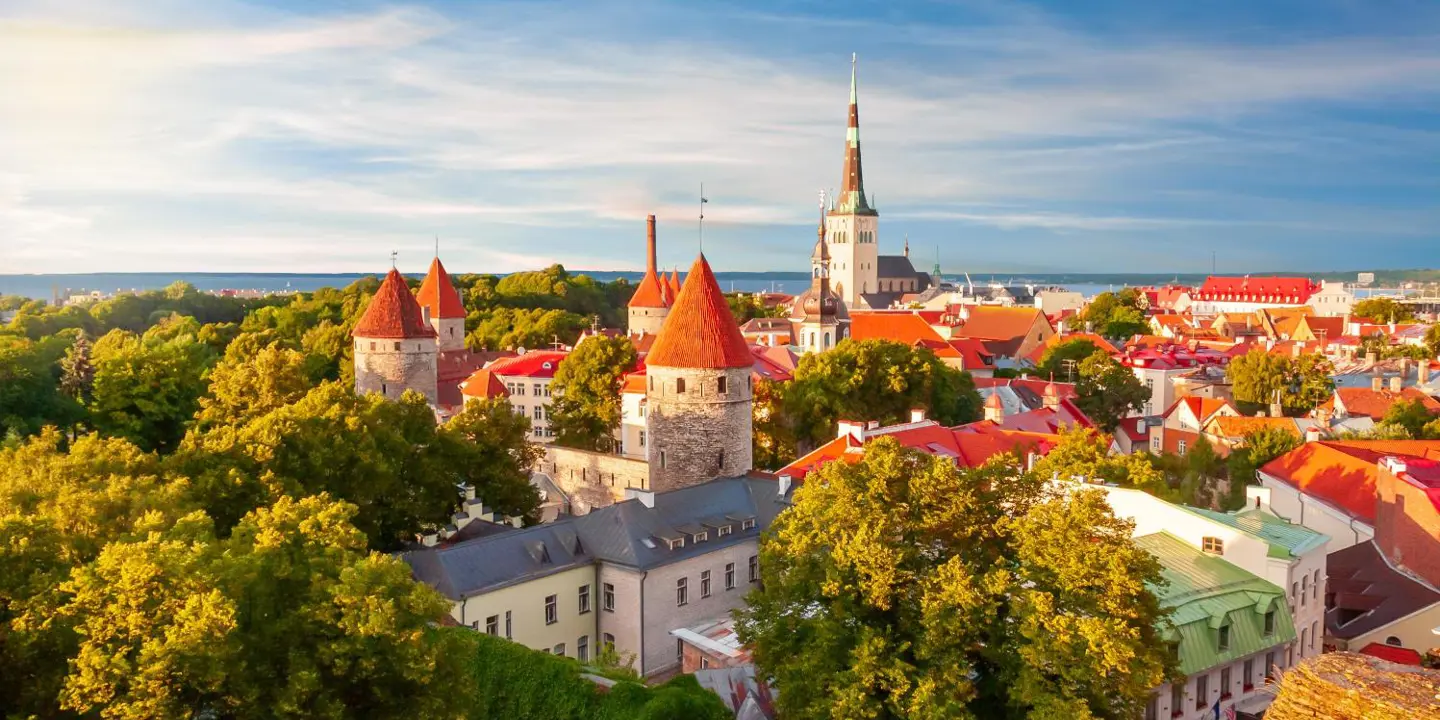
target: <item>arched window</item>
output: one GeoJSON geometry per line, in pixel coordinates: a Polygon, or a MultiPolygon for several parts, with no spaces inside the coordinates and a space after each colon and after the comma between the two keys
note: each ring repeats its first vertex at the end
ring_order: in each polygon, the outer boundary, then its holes
{"type": "Polygon", "coordinates": [[[676,392],[682,394],[686,392],[685,383],[685,378],[677,378],[676,383],[676,392]]]}
{"type": "Polygon", "coordinates": [[[1401,641],[1398,637],[1394,636],[1390,636],[1385,639],[1385,644],[1398,647],[1402,647],[1403,645],[1401,641]]]}
{"type": "Polygon", "coordinates": [[[830,334],[826,331],[822,336],[822,349],[828,349],[830,345],[830,334]]]}

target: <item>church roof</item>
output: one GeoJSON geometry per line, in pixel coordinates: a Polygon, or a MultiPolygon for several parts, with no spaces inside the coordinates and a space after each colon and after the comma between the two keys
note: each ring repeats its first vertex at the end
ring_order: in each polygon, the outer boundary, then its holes
{"type": "Polygon", "coordinates": [[[736,368],[753,366],[754,359],[725,298],[717,283],[705,257],[702,253],[696,260],[646,359],[646,366],[692,368],[736,368]]]}
{"type": "Polygon", "coordinates": [[[431,319],[442,319],[465,318],[466,314],[461,299],[439,257],[435,257],[417,295],[417,300],[423,308],[429,308],[431,319]]]}
{"type": "Polygon", "coordinates": [[[842,173],[842,186],[836,206],[832,211],[837,214],[848,214],[873,215],[878,214],[869,206],[864,190],[858,122],[858,100],[856,62],[852,55],[852,71],[844,165],[842,173]]]}
{"type": "Polygon", "coordinates": [[[424,319],[421,307],[409,289],[405,280],[397,270],[392,268],[382,283],[363,316],[352,332],[353,337],[394,339],[435,338],[435,331],[424,319]]]}

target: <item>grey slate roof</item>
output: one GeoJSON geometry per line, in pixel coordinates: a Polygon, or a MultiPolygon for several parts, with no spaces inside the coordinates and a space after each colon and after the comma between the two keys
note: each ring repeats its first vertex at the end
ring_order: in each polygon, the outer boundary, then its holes
{"type": "Polygon", "coordinates": [[[788,503],[791,496],[779,497],[777,481],[759,478],[720,478],[688,488],[655,494],[653,509],[634,499],[597,509],[585,515],[492,536],[478,537],[445,547],[419,549],[402,554],[417,579],[433,586],[454,601],[598,561],[639,569],[647,569],[706,554],[759,535],[788,503]],[[685,536],[685,545],[671,550],[663,538],[685,536]],[[707,541],[693,542],[694,532],[708,531],[707,541]],[[742,531],[742,520],[754,518],[756,527],[742,531]],[[719,538],[717,527],[729,524],[731,533],[719,538]]]}
{"type": "Polygon", "coordinates": [[[879,255],[877,259],[877,277],[884,279],[909,279],[915,277],[917,274],[909,258],[904,256],[879,255]]]}

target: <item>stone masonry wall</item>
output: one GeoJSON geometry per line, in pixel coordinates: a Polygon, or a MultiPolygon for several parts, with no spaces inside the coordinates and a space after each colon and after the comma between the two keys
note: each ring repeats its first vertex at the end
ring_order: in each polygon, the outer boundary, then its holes
{"type": "Polygon", "coordinates": [[[536,469],[549,475],[569,498],[572,513],[578,515],[585,514],[594,508],[606,506],[624,499],[626,488],[648,488],[649,474],[646,462],[638,459],[550,445],[545,448],[545,454],[539,462],[536,469]]]}
{"type": "Polygon", "coordinates": [[[389,399],[398,400],[406,390],[413,389],[422,393],[432,405],[437,403],[437,344],[434,338],[396,340],[386,339],[356,338],[355,343],[355,385],[357,393],[381,393],[389,399]]]}
{"type": "Polygon", "coordinates": [[[752,414],[753,392],[750,367],[715,370],[650,366],[647,371],[649,485],[651,490],[658,492],[694,485],[719,477],[742,475],[752,469],[752,414]],[[727,392],[720,394],[718,384],[721,377],[725,378],[727,392]],[[678,390],[681,379],[686,387],[683,393],[678,390]]]}
{"type": "Polygon", "coordinates": [[[645,332],[653,335],[658,334],[669,312],[669,308],[630,307],[628,311],[628,332],[633,333],[645,332]]]}
{"type": "Polygon", "coordinates": [[[431,324],[437,334],[439,345],[439,351],[445,352],[465,350],[465,318],[443,318],[439,319],[431,318],[431,324]]]}

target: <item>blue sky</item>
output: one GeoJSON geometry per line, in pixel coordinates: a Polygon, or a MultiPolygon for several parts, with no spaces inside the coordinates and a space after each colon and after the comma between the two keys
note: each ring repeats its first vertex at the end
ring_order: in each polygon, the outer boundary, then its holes
{"type": "Polygon", "coordinates": [[[0,16],[0,272],[171,271],[350,272],[383,269],[396,249],[403,269],[422,272],[438,234],[446,264],[455,272],[506,272],[560,261],[572,268],[641,268],[645,213],[659,214],[662,265],[686,267],[695,254],[698,185],[707,187],[706,253],[721,270],[804,270],[812,242],[817,191],[839,185],[850,52],[859,52],[861,120],[867,186],[879,208],[881,252],[898,252],[905,235],[927,267],[938,249],[945,272],[1206,271],[1215,252],[1221,272],[1440,266],[1440,3],[1377,0],[973,2],[448,2],[440,3],[7,0],[0,16]]]}

